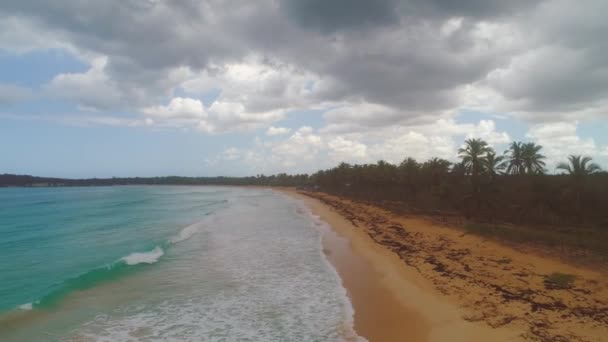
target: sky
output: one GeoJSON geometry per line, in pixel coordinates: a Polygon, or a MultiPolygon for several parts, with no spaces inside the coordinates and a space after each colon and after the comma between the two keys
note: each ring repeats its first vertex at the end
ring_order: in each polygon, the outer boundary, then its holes
{"type": "Polygon", "coordinates": [[[280,173],[308,173],[343,162],[372,163],[382,159],[396,164],[410,156],[422,161],[434,156],[456,161],[458,149],[466,138],[483,138],[501,154],[512,140],[541,143],[549,172],[570,154],[586,154],[608,170],[608,0],[533,0],[331,0],[102,0],[5,0],[0,3],[0,172],[62,177],[163,176],[237,176],[280,173]]]}

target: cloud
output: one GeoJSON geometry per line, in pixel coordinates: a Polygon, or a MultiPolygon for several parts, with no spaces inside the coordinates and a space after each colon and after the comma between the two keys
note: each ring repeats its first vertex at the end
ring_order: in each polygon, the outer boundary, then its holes
{"type": "MultiPolygon", "coordinates": [[[[232,161],[240,161],[249,168],[263,173],[296,172],[314,172],[319,169],[332,167],[341,162],[356,163],[371,163],[381,160],[398,163],[407,157],[413,157],[422,162],[432,157],[440,157],[453,161],[457,160],[457,150],[465,137],[470,136],[481,137],[490,141],[500,153],[506,147],[506,143],[510,141],[507,134],[496,130],[493,120],[482,120],[476,124],[458,123],[452,120],[441,119],[434,122],[410,126],[385,127],[370,131],[342,133],[314,129],[307,126],[301,127],[289,136],[276,136],[266,140],[259,137],[254,140],[253,147],[239,149],[239,153],[232,161]]],[[[214,160],[225,160],[224,152],[214,160]]]]}
{"type": "Polygon", "coordinates": [[[266,135],[271,136],[283,135],[287,134],[291,132],[291,130],[290,128],[282,127],[278,127],[270,126],[266,132],[266,135]]]}
{"type": "Polygon", "coordinates": [[[346,105],[326,111],[323,116],[328,124],[326,131],[351,131],[366,130],[372,127],[380,127],[385,126],[405,120],[407,117],[401,112],[390,107],[377,104],[365,103],[346,105]]]}
{"type": "Polygon", "coordinates": [[[145,108],[141,111],[146,114],[155,117],[163,119],[203,119],[207,117],[207,114],[201,101],[196,99],[188,98],[174,97],[167,106],[158,106],[145,108]]]}
{"type": "Polygon", "coordinates": [[[480,138],[486,141],[491,145],[496,144],[505,144],[510,142],[511,138],[508,133],[504,132],[496,132],[495,122],[491,120],[481,120],[478,124],[471,129],[469,133],[468,132],[466,138],[480,138]]]}
{"type": "Polygon", "coordinates": [[[526,136],[544,147],[541,153],[545,154],[548,160],[548,167],[550,172],[560,162],[564,161],[568,155],[585,155],[597,158],[602,155],[601,150],[592,138],[582,138],[578,135],[577,128],[578,124],[575,122],[555,122],[557,123],[538,124],[531,127],[526,136]]]}
{"type": "MultiPolygon", "coordinates": [[[[464,137],[481,137],[498,148],[511,140],[509,133],[498,130],[492,119],[467,124],[456,122],[456,113],[468,108],[523,121],[531,126],[528,137],[544,144],[551,159],[570,151],[600,153],[593,139],[578,136],[576,122],[606,120],[608,113],[608,26],[605,19],[608,1],[592,0],[582,3],[565,0],[469,0],[463,1],[433,0],[328,1],[314,0],[207,1],[187,0],[120,1],[87,2],[22,0],[5,3],[0,10],[0,43],[3,52],[21,53],[52,48],[65,49],[91,65],[84,73],[61,73],[41,88],[49,99],[73,102],[83,109],[95,110],[100,123],[107,122],[196,129],[207,134],[259,129],[263,136],[254,149],[241,149],[231,156],[258,166],[279,169],[290,165],[299,170],[313,170],[328,160],[365,161],[384,159],[396,162],[409,155],[423,160],[433,155],[454,160],[456,149],[464,137]],[[322,111],[323,121],[319,129],[287,127],[281,121],[290,115],[302,115],[311,110],[322,111]],[[125,120],[118,120],[113,113],[125,113],[125,120]]],[[[0,90],[0,101],[10,102],[19,97],[15,88],[0,90]]]]}
{"type": "Polygon", "coordinates": [[[329,33],[344,29],[363,29],[380,25],[396,24],[400,18],[395,11],[395,6],[397,2],[392,0],[381,0],[372,2],[364,0],[337,0],[333,1],[313,0],[287,0],[282,2],[282,6],[286,13],[296,22],[306,28],[317,29],[325,33],[329,33]]]}
{"type": "MultiPolygon", "coordinates": [[[[563,89],[575,90],[580,83],[580,91],[569,91],[570,99],[553,111],[572,111],[598,100],[606,87],[599,74],[604,46],[579,39],[590,33],[601,39],[603,18],[591,14],[583,26],[578,24],[587,14],[602,13],[602,0],[583,7],[559,0],[531,1],[485,1],[471,0],[462,2],[409,0],[349,1],[290,0],[249,2],[234,0],[229,5],[220,1],[150,1],[138,2],[111,0],[87,5],[71,2],[43,2],[24,0],[5,4],[0,12],[0,17],[9,19],[15,35],[30,41],[28,48],[45,48],[35,35],[47,37],[50,45],[67,47],[92,61],[92,69],[86,73],[61,75],[49,85],[54,96],[74,101],[82,106],[105,110],[133,110],[154,105],[170,98],[180,89],[195,93],[210,88],[221,89],[221,102],[243,105],[243,113],[263,113],[323,107],[333,104],[380,106],[394,113],[379,121],[378,126],[436,117],[463,106],[459,95],[462,88],[476,83],[495,90],[512,102],[523,98],[517,89],[530,89],[524,94],[526,104],[541,106],[553,97],[538,91],[543,89],[557,97],[564,92],[540,86],[555,84],[552,78],[557,73],[543,72],[532,78],[540,87],[518,87],[520,78],[544,65],[537,63],[562,51],[570,51],[563,60],[570,79],[579,79],[563,89]],[[559,19],[569,18],[570,13],[576,13],[576,23],[559,19]],[[581,73],[594,64],[596,73],[581,73]],[[95,58],[105,58],[103,66],[95,58]],[[558,29],[552,22],[561,22],[558,29]],[[596,84],[594,89],[585,85],[596,84]]],[[[552,58],[546,68],[557,69],[559,58],[552,58]]],[[[519,108],[505,106],[502,110],[509,111],[519,108]]]]}
{"type": "Polygon", "coordinates": [[[245,106],[241,103],[235,102],[231,102],[215,101],[209,108],[208,112],[209,114],[207,119],[202,121],[199,127],[202,131],[210,133],[220,133],[229,131],[250,130],[272,123],[284,118],[285,114],[285,110],[274,110],[258,112],[247,111],[245,106]]]}
{"type": "MultiPolygon", "coordinates": [[[[284,116],[284,111],[280,110],[264,112],[247,112],[242,103],[215,101],[209,108],[205,108],[203,102],[193,98],[173,97],[167,105],[161,105],[142,108],[141,113],[153,120],[155,125],[170,127],[195,128],[204,133],[221,133],[229,131],[250,130],[258,128],[262,125],[282,119],[284,116]]],[[[279,128],[272,130],[268,130],[276,133],[277,129],[280,131],[287,128],[279,128]]]]}
{"type": "Polygon", "coordinates": [[[327,146],[329,150],[329,154],[332,159],[338,162],[347,161],[357,161],[361,162],[368,159],[367,147],[365,144],[355,141],[347,139],[341,136],[337,136],[328,142],[327,146]]]}
{"type": "Polygon", "coordinates": [[[26,101],[33,97],[32,91],[28,88],[10,84],[6,84],[0,83],[0,105],[9,105],[18,103],[26,101]]]}
{"type": "Polygon", "coordinates": [[[36,20],[28,16],[14,15],[5,15],[0,8],[0,52],[9,53],[23,54],[37,50],[56,49],[63,49],[75,54],[78,52],[71,44],[60,37],[57,32],[49,31],[46,27],[42,27],[36,20]]]}
{"type": "Polygon", "coordinates": [[[99,57],[92,60],[90,69],[83,73],[66,73],[57,75],[45,86],[45,90],[48,96],[59,99],[73,101],[83,107],[99,110],[112,109],[120,106],[120,103],[125,100],[124,94],[120,92],[115,83],[106,72],[107,58],[103,57],[99,57]]]}
{"type": "Polygon", "coordinates": [[[315,159],[320,150],[323,146],[323,142],[321,136],[314,134],[312,127],[304,126],[300,128],[287,139],[278,143],[270,148],[273,158],[277,160],[282,166],[287,168],[299,166],[303,163],[309,162],[315,159]]]}

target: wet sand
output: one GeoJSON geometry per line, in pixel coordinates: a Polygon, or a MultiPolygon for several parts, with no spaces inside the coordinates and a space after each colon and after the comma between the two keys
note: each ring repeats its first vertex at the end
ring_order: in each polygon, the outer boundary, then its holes
{"type": "MultiPolygon", "coordinates": [[[[323,250],[331,264],[335,267],[343,282],[355,311],[354,318],[354,325],[356,333],[370,341],[408,341],[415,342],[428,340],[429,328],[427,322],[413,310],[401,304],[396,296],[382,281],[382,275],[374,269],[369,261],[354,251],[349,240],[328,227],[324,227],[322,231],[323,250]]],[[[323,215],[323,219],[327,219],[327,215],[323,215]]]]}
{"type": "MultiPolygon", "coordinates": [[[[608,341],[608,276],[603,271],[572,266],[556,260],[512,248],[421,217],[408,217],[397,215],[376,207],[321,193],[299,193],[288,189],[289,194],[304,200],[311,209],[349,242],[355,254],[367,261],[374,270],[384,289],[388,289],[408,314],[401,319],[403,325],[408,325],[413,316],[421,323],[408,328],[411,332],[419,326],[424,326],[417,338],[430,341],[608,341]],[[546,283],[547,275],[554,272],[570,274],[576,278],[571,287],[557,290],[546,283]]],[[[364,296],[360,301],[353,298],[356,319],[355,330],[360,331],[366,323],[360,321],[366,316],[363,311],[367,309],[364,296]]],[[[349,279],[352,269],[344,267],[339,272],[342,279],[349,279]]],[[[390,331],[390,327],[379,324],[375,328],[390,331]]],[[[344,285],[350,292],[353,285],[345,281],[344,285]]],[[[414,341],[406,334],[402,341],[414,341]]],[[[379,338],[370,341],[384,341],[379,338]]]]}

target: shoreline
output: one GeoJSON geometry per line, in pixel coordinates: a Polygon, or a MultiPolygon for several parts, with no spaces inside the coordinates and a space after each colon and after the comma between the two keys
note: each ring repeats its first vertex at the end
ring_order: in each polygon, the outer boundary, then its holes
{"type": "MultiPolygon", "coordinates": [[[[322,225],[317,227],[321,235],[322,252],[328,262],[334,269],[347,293],[348,298],[354,310],[353,315],[353,327],[358,336],[363,337],[369,341],[398,341],[419,342],[428,341],[429,327],[423,317],[400,301],[396,294],[382,281],[384,277],[374,266],[371,260],[355,250],[352,237],[348,236],[344,222],[340,222],[340,217],[334,216],[321,207],[317,207],[308,198],[296,197],[309,209],[313,216],[321,221],[322,225]]],[[[287,195],[295,197],[292,193],[287,195]]]]}
{"type": "Polygon", "coordinates": [[[320,201],[299,193],[292,189],[280,189],[279,191],[304,202],[311,212],[328,225],[329,229],[322,233],[323,249],[330,263],[334,266],[347,292],[354,310],[354,328],[356,333],[372,342],[379,341],[406,341],[410,342],[441,341],[468,341],[481,340],[504,341],[518,341],[517,332],[507,329],[492,329],[477,322],[469,322],[462,319],[460,310],[454,304],[444,300],[427,281],[419,276],[414,269],[410,270],[390,251],[377,244],[339,213],[320,201]]]}
{"type": "MultiPolygon", "coordinates": [[[[414,340],[408,333],[406,341],[605,341],[608,336],[608,275],[603,270],[589,269],[574,266],[553,258],[522,251],[479,236],[469,234],[457,228],[415,216],[401,216],[374,206],[323,193],[298,192],[294,189],[284,188],[279,190],[301,200],[337,234],[345,239],[355,255],[366,261],[374,271],[371,275],[385,292],[389,292],[407,314],[394,313],[404,326],[413,319],[420,323],[408,328],[424,332],[414,340]],[[573,279],[564,287],[556,287],[548,280],[555,276],[565,275],[573,279]]],[[[376,329],[390,330],[390,326],[378,326],[378,322],[366,322],[368,308],[365,301],[356,301],[354,294],[352,302],[355,312],[355,330],[361,334],[364,324],[377,324],[376,329]]],[[[350,297],[354,285],[348,280],[357,270],[347,267],[337,270],[350,297]]]]}

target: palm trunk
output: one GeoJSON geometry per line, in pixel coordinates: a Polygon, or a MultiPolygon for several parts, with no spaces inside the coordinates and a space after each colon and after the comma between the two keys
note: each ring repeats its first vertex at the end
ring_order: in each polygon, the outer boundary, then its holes
{"type": "Polygon", "coordinates": [[[478,170],[476,165],[473,165],[472,183],[473,187],[473,194],[476,204],[476,208],[479,212],[479,210],[481,206],[480,192],[479,185],[479,179],[478,170]]]}
{"type": "Polygon", "coordinates": [[[582,217],[581,198],[581,191],[580,187],[578,187],[576,193],[576,211],[579,218],[579,221],[582,221],[582,217]]]}

